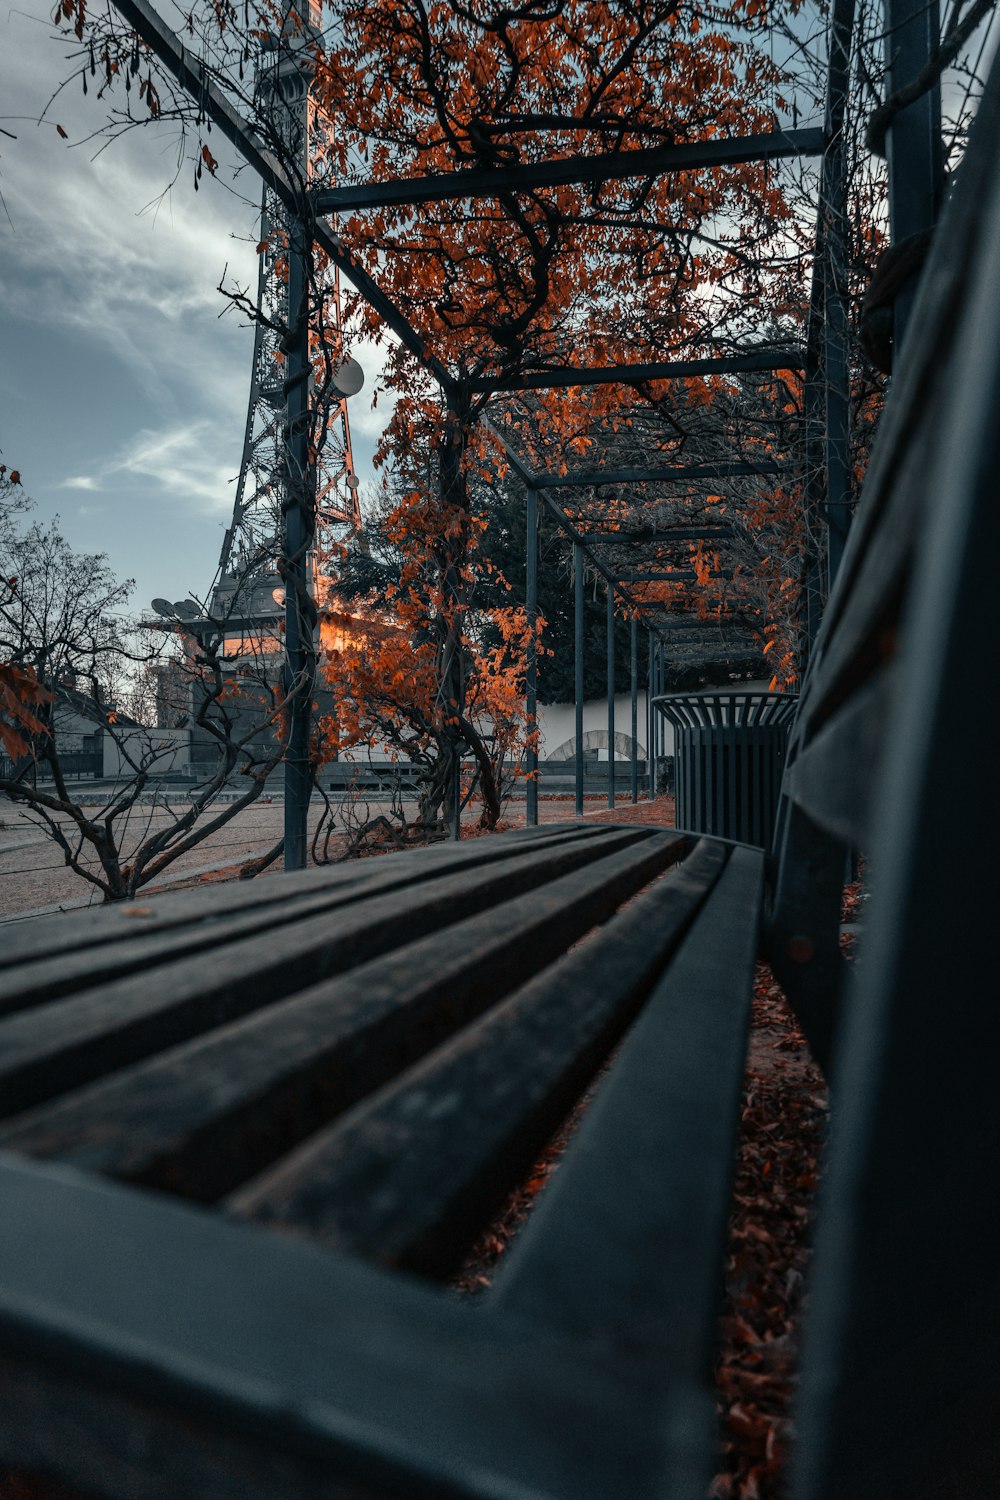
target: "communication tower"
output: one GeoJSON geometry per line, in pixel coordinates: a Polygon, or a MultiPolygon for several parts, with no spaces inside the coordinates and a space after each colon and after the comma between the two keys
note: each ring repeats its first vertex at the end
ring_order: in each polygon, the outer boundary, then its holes
{"type": "MultiPolygon", "coordinates": [[[[277,570],[287,492],[283,437],[286,418],[281,338],[288,321],[287,281],[284,272],[283,210],[276,194],[264,188],[259,238],[265,247],[259,257],[254,350],[242,456],[232,516],[222,544],[219,572],[210,607],[211,616],[263,623],[280,617],[284,584],[277,570]]],[[[341,299],[338,269],[329,266],[313,289],[321,307],[326,356],[334,368],[333,386],[338,399],[327,399],[316,468],[316,531],[307,564],[309,587],[318,604],[325,602],[327,587],[319,563],[335,543],[348,542],[359,534],[361,520],[346,398],[359,390],[364,376],[355,361],[344,359],[341,338],[341,299]]],[[[284,153],[306,183],[324,172],[333,125],[312,97],[311,47],[319,28],[319,5],[308,0],[290,12],[283,33],[264,54],[274,62],[261,68],[257,83],[258,99],[283,146],[284,153]]]]}

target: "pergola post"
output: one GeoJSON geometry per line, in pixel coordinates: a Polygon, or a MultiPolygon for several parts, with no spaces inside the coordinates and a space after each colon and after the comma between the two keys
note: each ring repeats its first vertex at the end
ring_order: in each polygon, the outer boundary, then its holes
{"type": "MultiPolygon", "coordinates": [[[[807,347],[803,392],[803,405],[805,436],[805,453],[804,502],[807,513],[809,542],[799,606],[803,637],[799,665],[800,675],[804,675],[817,635],[822,614],[825,585],[825,568],[816,538],[824,513],[826,485],[825,472],[825,403],[821,360],[819,350],[823,336],[818,332],[819,310],[822,305],[823,292],[815,292],[810,317],[810,335],[807,347]]],[[[814,264],[814,278],[824,277],[823,262],[825,252],[818,243],[814,264]]]]}
{"type": "Polygon", "coordinates": [[[614,584],[610,579],[607,585],[607,692],[608,744],[607,804],[609,810],[615,807],[615,772],[614,768],[615,728],[615,688],[616,682],[614,584]]]}
{"type": "Polygon", "coordinates": [[[307,584],[306,553],[313,526],[315,499],[313,492],[315,473],[309,457],[309,371],[308,262],[310,246],[306,229],[300,218],[292,216],[289,222],[287,376],[283,387],[286,401],[285,458],[287,480],[284,525],[285,638],[284,690],[290,697],[288,740],[284,760],[284,869],[301,871],[306,865],[308,815],[311,787],[309,740],[314,668],[313,626],[307,584]]]}
{"type": "MultiPolygon", "coordinates": [[[[851,483],[849,461],[849,370],[847,336],[847,294],[846,213],[841,190],[836,202],[830,204],[829,269],[826,291],[825,342],[826,346],[825,369],[827,511],[828,529],[828,586],[832,589],[845,547],[851,518],[851,483]]],[[[840,162],[838,189],[843,190],[845,173],[840,162]]]]}
{"type": "Polygon", "coordinates": [[[851,518],[850,429],[847,303],[847,180],[843,135],[845,111],[849,85],[851,40],[854,20],[854,0],[836,0],[831,18],[830,53],[826,122],[828,145],[821,174],[821,205],[817,239],[823,247],[815,257],[821,262],[824,348],[823,361],[826,426],[826,499],[828,530],[828,584],[831,589],[840,566],[851,518]]]}
{"type": "MultiPolygon", "coordinates": [[[[657,690],[659,696],[665,692],[666,678],[665,645],[661,637],[658,646],[658,683],[657,690]]],[[[661,759],[665,755],[666,731],[666,722],[663,714],[659,712],[657,716],[658,734],[658,754],[661,759]]]]}
{"type": "Polygon", "coordinates": [[[655,654],[656,650],[653,631],[650,627],[648,635],[647,690],[647,770],[648,794],[651,802],[655,797],[655,711],[653,703],[656,689],[655,679],[656,661],[655,654]]]}
{"type": "Polygon", "coordinates": [[[574,567],[575,611],[575,633],[574,683],[576,760],[575,771],[575,808],[577,816],[582,816],[584,804],[583,715],[584,693],[584,599],[583,548],[579,542],[575,542],[573,551],[574,567]]]}
{"type": "Polygon", "coordinates": [[[526,790],[526,826],[535,826],[538,822],[537,678],[537,649],[535,632],[537,620],[538,528],[537,490],[530,486],[527,490],[526,521],[526,614],[529,633],[527,651],[525,690],[528,743],[526,758],[528,776],[526,790]]]}
{"type": "MultiPolygon", "coordinates": [[[[893,117],[886,134],[886,151],[889,173],[889,214],[891,243],[895,245],[934,226],[940,207],[943,175],[940,86],[938,82],[893,117]]],[[[887,87],[889,96],[914,81],[925,67],[940,40],[939,0],[885,0],[887,87]]],[[[893,364],[897,363],[915,293],[915,277],[898,294],[894,303],[893,364]]]]}
{"type": "Polygon", "coordinates": [[[634,806],[638,801],[638,746],[637,742],[638,726],[638,631],[637,618],[633,612],[630,622],[630,683],[631,705],[631,777],[630,782],[631,802],[634,806]]]}

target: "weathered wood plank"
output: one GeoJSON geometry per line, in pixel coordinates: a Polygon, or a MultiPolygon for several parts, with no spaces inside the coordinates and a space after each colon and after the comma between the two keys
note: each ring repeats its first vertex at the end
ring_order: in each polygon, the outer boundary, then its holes
{"type": "MultiPolygon", "coordinates": [[[[0,1388],[4,1392],[0,1422],[0,1483],[3,1495],[59,1496],[79,1500],[112,1497],[116,1500],[262,1500],[371,1500],[383,1492],[332,1472],[330,1460],[320,1464],[304,1455],[292,1456],[251,1429],[234,1435],[201,1414],[144,1398],[129,1390],[125,1381],[106,1391],[98,1379],[94,1386],[79,1369],[65,1370],[47,1348],[41,1358],[18,1358],[0,1350],[0,1388]],[[26,1470],[36,1483],[22,1489],[8,1480],[7,1469],[26,1470]]],[[[447,1489],[448,1500],[455,1500],[456,1490],[447,1489]]]]}
{"type": "Polygon", "coordinates": [[[594,832],[612,825],[574,820],[537,827],[512,829],[487,839],[441,843],[294,872],[271,871],[253,881],[228,883],[183,891],[140,891],[133,902],[117,903],[11,925],[5,930],[0,959],[0,970],[38,957],[39,933],[44,934],[45,946],[53,951],[72,948],[81,949],[134,938],[136,926],[145,925],[137,920],[136,910],[149,911],[149,920],[165,927],[201,918],[205,913],[220,914],[258,908],[263,912],[324,890],[384,877],[396,881],[400,865],[415,859],[418,866],[435,866],[438,870],[481,862],[495,846],[517,846],[559,838],[574,830],[594,832]]]}
{"type": "Polygon", "coordinates": [[[687,1340],[691,1317],[672,1304],[688,1298],[707,1245],[723,1224],[750,1010],[763,859],[760,852],[736,848],[712,894],[641,1015],[550,1186],[503,1269],[496,1294],[500,1303],[552,1326],[599,1336],[623,1327],[659,1346],[687,1340]],[[590,1254],[581,1257],[576,1239],[581,1225],[586,1225],[590,1254]],[[562,1274],[577,1253],[573,1277],[562,1274]]]}
{"type": "Polygon", "coordinates": [[[211,1200],[262,1168],[475,1017],[574,942],[676,858],[685,845],[671,833],[657,832],[637,842],[621,833],[618,848],[519,896],[502,900],[516,885],[492,893],[497,905],[305,991],[246,1020],[24,1116],[0,1135],[3,1147],[211,1200]]]}
{"type": "Polygon", "coordinates": [[[555,1328],[620,1358],[641,1360],[650,1384],[668,1403],[673,1387],[681,1386],[694,1439],[687,1458],[665,1455],[661,1494],[705,1495],[710,1480],[714,1410],[711,1371],[755,958],[763,855],[738,848],[628,1038],[521,1236],[508,1253],[489,1302],[535,1326],[555,1328]]]}
{"type": "Polygon", "coordinates": [[[180,958],[137,976],[131,976],[0,1020],[0,1113],[11,1114],[212,1028],[275,1003],[291,993],[457,921],[500,898],[531,889],[590,860],[597,853],[665,836],[647,828],[629,828],[563,845],[535,847],[474,869],[451,873],[347,907],[336,924],[326,913],[202,953],[180,958]]]}
{"type": "MultiPolygon", "coordinates": [[[[318,899],[344,900],[352,890],[363,888],[366,893],[408,885],[434,874],[480,865],[524,849],[608,832],[613,825],[578,822],[511,830],[490,838],[438,844],[296,872],[279,871],[252,882],[231,882],[189,890],[138,895],[136,900],[43,918],[10,929],[10,943],[6,935],[0,961],[0,994],[5,995],[22,967],[26,972],[52,959],[82,955],[91,949],[115,949],[151,935],[177,933],[186,927],[218,922],[256,912],[263,923],[318,899]]],[[[100,962],[100,955],[92,952],[90,962],[100,962]]]]}
{"type": "MultiPolygon", "coordinates": [[[[212,893],[179,893],[176,901],[151,897],[150,902],[91,913],[85,929],[88,941],[82,945],[71,932],[68,940],[61,920],[36,930],[31,956],[0,974],[0,1015],[110,981],[121,975],[150,968],[184,950],[206,950],[258,933],[265,924],[271,930],[393,890],[401,890],[450,871],[479,868],[536,844],[517,837],[512,844],[503,834],[495,839],[476,840],[458,849],[454,844],[425,852],[429,858],[418,860],[387,856],[354,864],[334,878],[317,871],[288,877],[296,889],[288,891],[283,877],[275,877],[280,890],[265,901],[253,900],[227,889],[225,901],[214,901],[212,893]]],[[[583,839],[594,841],[614,831],[607,827],[579,825],[551,832],[539,847],[549,849],[583,839]]]]}
{"type": "Polygon", "coordinates": [[[434,1274],[447,1274],[462,1258],[488,1219],[528,1168],[643,1001],[725,865],[725,849],[701,841],[682,866],[677,866],[606,926],[440,1050],[229,1199],[226,1207],[238,1217],[295,1227],[320,1242],[434,1274]]]}
{"type": "Polygon", "coordinates": [[[282,1237],[226,1223],[220,1216],[63,1170],[9,1159],[0,1161],[0,1196],[5,1206],[5,1232],[0,1238],[0,1342],[5,1401],[0,1406],[0,1462],[30,1461],[111,1500],[237,1500],[222,1478],[220,1459],[233,1458],[253,1500],[401,1500],[525,1500],[526,1496],[563,1500],[661,1500],[642,1382],[546,1335],[464,1307],[445,1292],[282,1237]]]}

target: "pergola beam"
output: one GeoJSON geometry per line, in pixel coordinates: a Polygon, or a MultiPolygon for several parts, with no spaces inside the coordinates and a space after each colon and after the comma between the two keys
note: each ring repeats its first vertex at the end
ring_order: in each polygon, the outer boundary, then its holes
{"type": "Polygon", "coordinates": [[[736,530],[731,524],[715,527],[696,527],[682,526],[664,532],[650,533],[638,531],[614,533],[582,533],[588,545],[632,545],[661,546],[673,543],[700,540],[727,540],[736,535],[736,530]]]}
{"type": "MultiPolygon", "coordinates": [[[[511,447],[501,432],[487,418],[484,425],[500,442],[514,471],[526,487],[538,494],[563,531],[587,556],[594,567],[619,594],[628,608],[656,609],[670,607],[660,602],[644,602],[635,600],[622,585],[626,582],[690,581],[694,574],[669,573],[646,575],[616,571],[608,567],[591,550],[592,541],[613,543],[628,535],[613,533],[592,537],[579,530],[547,490],[561,485],[582,483],[581,479],[546,475],[532,470],[511,447]]],[[[732,532],[732,528],[682,528],[686,540],[703,536],[713,539],[732,532]]],[[[788,466],[769,462],[756,466],[728,465],[726,470],[752,473],[775,472],[788,466]]],[[[634,537],[660,546],[665,539],[663,534],[647,538],[640,533],[632,533],[634,537]]],[[[664,471],[638,470],[639,480],[664,471]]],[[[597,482],[613,482],[601,477],[597,482]]],[[[713,621],[693,623],[719,624],[713,621]]],[[[722,573],[712,576],[729,576],[722,573]]]]}
{"type": "MultiPolygon", "coordinates": [[[[632,584],[639,584],[659,582],[696,582],[697,574],[691,569],[654,572],[644,572],[638,571],[618,572],[616,576],[620,581],[632,584]]],[[[731,570],[710,570],[708,577],[732,579],[731,570]]]]}
{"type": "Polygon", "coordinates": [[[571,366],[543,368],[502,379],[485,375],[473,377],[468,385],[473,395],[590,386],[619,383],[632,385],[655,381],[706,376],[717,376],[758,371],[801,371],[805,364],[803,352],[797,348],[772,348],[746,353],[695,359],[602,366],[571,366]]]}
{"type": "Polygon", "coordinates": [[[758,463],[735,461],[718,464],[706,464],[681,467],[665,467],[615,468],[587,470],[561,475],[536,475],[533,482],[539,490],[562,488],[587,488],[611,485],[619,486],[658,483],[689,482],[747,476],[766,476],[788,471],[790,465],[770,460],[763,460],[758,463]]]}
{"type": "Polygon", "coordinates": [[[630,583],[674,582],[689,582],[696,581],[697,574],[691,569],[647,573],[635,571],[618,572],[616,576],[621,582],[630,583]]]}
{"type": "Polygon", "coordinates": [[[315,193],[313,201],[316,212],[321,215],[386,207],[413,207],[431,202],[470,198],[496,198],[513,193],[527,193],[542,188],[657,176],[672,171],[707,169],[776,159],[822,154],[827,140],[822,128],[815,127],[598,154],[569,156],[536,163],[518,164],[498,169],[466,170],[417,178],[331,187],[315,193]]]}
{"type": "MultiPolygon", "coordinates": [[[[693,637],[691,645],[699,645],[703,643],[703,635],[700,641],[693,638],[712,628],[720,635],[727,630],[731,631],[740,629],[742,622],[731,620],[716,620],[692,621],[670,616],[666,605],[645,604],[640,602],[631,607],[644,614],[656,614],[658,608],[664,612],[663,619],[650,621],[653,628],[674,633],[690,633],[693,637]]],[[[725,636],[725,640],[734,645],[750,647],[754,642],[751,634],[725,636]]]]}
{"type": "Polygon", "coordinates": [[[634,601],[632,607],[643,611],[656,612],[663,612],[668,618],[660,623],[666,628],[681,631],[689,630],[693,632],[711,629],[722,631],[726,629],[752,631],[753,627],[742,615],[733,615],[701,619],[669,614],[677,607],[667,601],[634,601]]]}
{"type": "Polygon", "coordinates": [[[539,493],[543,502],[563,531],[574,543],[579,550],[575,559],[578,564],[580,552],[585,553],[594,567],[605,579],[611,588],[617,588],[627,604],[631,605],[635,602],[618,586],[614,572],[605,566],[590,550],[585,535],[580,533],[555,499],[546,493],[544,483],[547,476],[536,473],[511,449],[505,437],[485,418],[483,423],[501,444],[513,469],[528,489],[539,493]]]}
{"type": "MultiPolygon", "coordinates": [[[[303,220],[306,201],[285,171],[278,157],[264,146],[251,125],[239,113],[215,83],[201,59],[190,51],[146,0],[112,0],[121,15],[188,94],[199,102],[211,121],[274,192],[292,219],[303,220]]],[[[425,352],[424,339],[361,266],[343,250],[341,243],[324,222],[312,224],[313,237],[329,258],[350,281],[410,353],[418,359],[447,393],[454,393],[458,383],[441,362],[425,352]]]]}

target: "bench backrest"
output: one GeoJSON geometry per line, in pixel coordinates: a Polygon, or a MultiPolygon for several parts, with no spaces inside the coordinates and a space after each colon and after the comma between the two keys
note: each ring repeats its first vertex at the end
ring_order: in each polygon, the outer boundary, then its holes
{"type": "Polygon", "coordinates": [[[1000,1094],[995,1075],[1000,1029],[995,977],[997,825],[990,705],[996,662],[990,617],[1000,541],[1000,70],[994,68],[952,200],[947,206],[925,271],[849,545],[804,689],[789,758],[768,937],[770,954],[816,1052],[831,1073],[835,1104],[828,1183],[821,1205],[814,1293],[806,1346],[795,1499],[994,1494],[1000,1305],[996,1243],[1000,1170],[1000,1094]],[[869,855],[873,890],[858,973],[844,986],[837,927],[846,853],[852,847],[869,855]]]}

